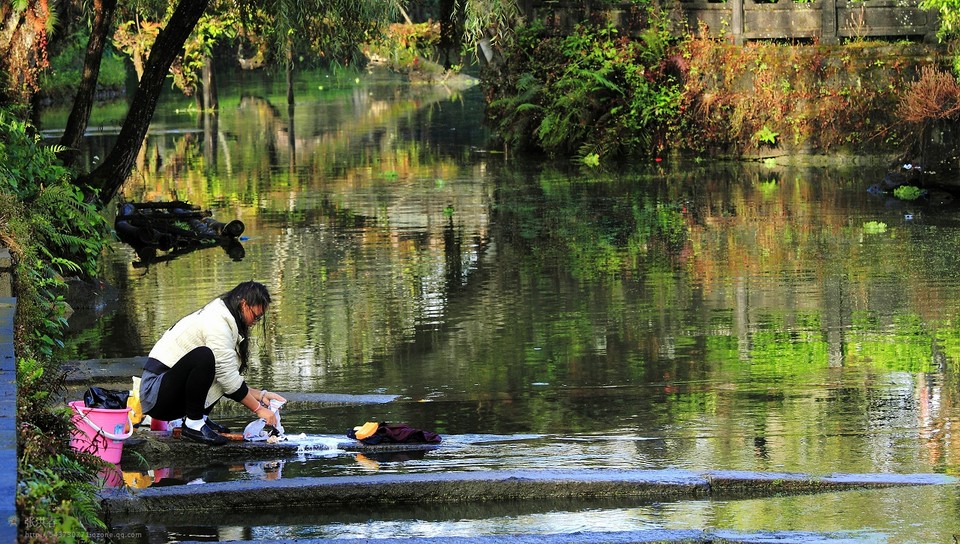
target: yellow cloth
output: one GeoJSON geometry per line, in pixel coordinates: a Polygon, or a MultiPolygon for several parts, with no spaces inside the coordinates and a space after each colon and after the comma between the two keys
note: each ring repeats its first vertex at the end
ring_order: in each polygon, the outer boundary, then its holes
{"type": "Polygon", "coordinates": [[[375,434],[379,426],[377,422],[366,422],[363,426],[355,427],[355,435],[358,440],[361,440],[369,437],[375,434]]]}

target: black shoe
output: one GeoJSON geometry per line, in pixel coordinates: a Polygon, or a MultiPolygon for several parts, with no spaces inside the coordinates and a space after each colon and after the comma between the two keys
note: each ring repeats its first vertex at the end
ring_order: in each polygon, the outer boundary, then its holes
{"type": "Polygon", "coordinates": [[[218,433],[228,433],[230,432],[229,428],[219,423],[213,421],[208,418],[205,421],[206,425],[210,427],[214,431],[218,433]]]}
{"type": "Polygon", "coordinates": [[[198,442],[210,445],[223,445],[230,440],[215,431],[211,429],[209,425],[205,423],[199,431],[190,428],[186,426],[182,427],[181,433],[183,437],[198,442]]]}

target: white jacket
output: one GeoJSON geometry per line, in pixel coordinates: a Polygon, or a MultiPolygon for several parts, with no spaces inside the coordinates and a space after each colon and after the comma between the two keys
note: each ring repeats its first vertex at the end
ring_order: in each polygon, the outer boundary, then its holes
{"type": "Polygon", "coordinates": [[[205,407],[211,406],[226,394],[234,393],[243,386],[244,380],[239,371],[241,360],[238,346],[243,339],[239,333],[235,319],[221,299],[217,298],[195,312],[184,317],[164,333],[150,352],[149,356],[172,368],[183,356],[197,347],[206,346],[213,351],[216,361],[215,379],[206,396],[205,407]]]}

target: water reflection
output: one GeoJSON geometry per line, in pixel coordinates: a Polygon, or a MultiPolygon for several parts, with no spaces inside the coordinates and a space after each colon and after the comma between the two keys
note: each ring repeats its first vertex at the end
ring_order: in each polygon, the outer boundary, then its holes
{"type": "MultiPolygon", "coordinates": [[[[366,84],[301,94],[294,110],[281,109],[268,87],[223,94],[217,124],[198,130],[196,116],[167,107],[150,136],[138,178],[125,188],[124,197],[135,201],[177,197],[212,209],[217,217],[246,224],[245,258],[237,263],[215,251],[195,252],[145,270],[132,268],[129,250],[119,245],[108,258],[107,277],[122,291],[120,305],[71,341],[77,358],[142,356],[171,322],[241,280],[256,279],[270,284],[275,301],[255,344],[249,380],[270,390],[395,395],[396,401],[375,406],[304,404],[283,416],[291,433],[335,434],[364,421],[395,421],[445,434],[445,446],[418,459],[378,465],[378,470],[465,470],[549,466],[710,468],[810,472],[960,472],[960,444],[951,429],[959,425],[960,281],[954,258],[960,251],[960,224],[947,206],[900,202],[894,207],[865,191],[883,175],[882,168],[791,168],[757,164],[657,163],[601,174],[484,152],[479,89],[455,92],[366,84]],[[521,437],[503,442],[446,439],[472,435],[521,437]]],[[[922,513],[897,507],[904,494],[843,495],[833,506],[852,500],[840,523],[817,523],[826,511],[814,498],[763,502],[763,524],[736,503],[649,508],[634,516],[662,526],[811,527],[908,535],[913,522],[937,525],[940,537],[958,531],[957,497],[926,489],[910,500],[947,501],[943,509],[922,513]],[[776,524],[774,512],[799,511],[797,521],[776,524]]],[[[340,456],[285,463],[282,476],[348,474],[365,469],[353,458],[340,456]]],[[[293,524],[296,534],[339,534],[338,530],[293,524]]],[[[226,411],[221,419],[242,426],[241,415],[226,411]]],[[[449,530],[443,523],[423,531],[449,530]]]]}

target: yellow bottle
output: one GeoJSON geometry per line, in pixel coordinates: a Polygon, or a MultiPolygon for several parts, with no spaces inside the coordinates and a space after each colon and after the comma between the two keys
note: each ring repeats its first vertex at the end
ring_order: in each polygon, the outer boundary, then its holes
{"type": "Polygon", "coordinates": [[[128,398],[127,406],[131,409],[131,420],[134,425],[138,425],[142,421],[143,417],[142,409],[140,399],[140,385],[141,377],[133,377],[133,387],[128,398]]]}

